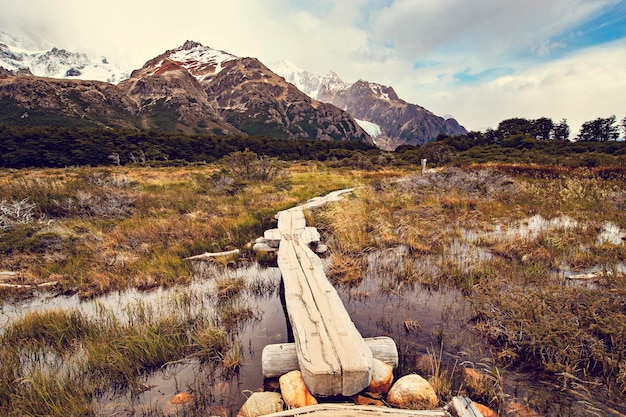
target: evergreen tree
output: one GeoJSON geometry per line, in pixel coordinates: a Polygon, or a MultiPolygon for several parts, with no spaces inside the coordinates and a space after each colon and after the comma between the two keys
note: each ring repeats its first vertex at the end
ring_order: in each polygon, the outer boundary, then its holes
{"type": "Polygon", "coordinates": [[[565,118],[563,118],[559,123],[555,125],[553,131],[554,139],[557,140],[569,140],[570,133],[570,129],[565,118]]]}
{"type": "Polygon", "coordinates": [[[585,122],[581,128],[577,140],[580,141],[591,141],[602,142],[616,140],[619,136],[619,128],[616,124],[616,116],[614,115],[607,118],[598,118],[592,121],[585,122]]]}

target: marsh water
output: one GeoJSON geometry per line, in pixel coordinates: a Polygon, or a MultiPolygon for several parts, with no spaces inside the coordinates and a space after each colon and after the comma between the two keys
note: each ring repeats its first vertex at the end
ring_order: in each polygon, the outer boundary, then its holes
{"type": "MultiPolygon", "coordinates": [[[[474,331],[470,322],[472,303],[457,290],[448,288],[428,289],[420,284],[394,279],[393,274],[404,267],[409,255],[407,248],[401,247],[367,253],[367,269],[362,281],[355,285],[336,288],[358,330],[364,337],[391,336],[398,346],[400,363],[395,375],[436,367],[433,358],[452,368],[468,366],[497,370],[507,400],[541,405],[543,414],[556,416],[619,415],[626,412],[626,405],[593,398],[584,383],[543,374],[532,369],[507,369],[495,367],[488,345],[474,331]]],[[[95,317],[103,307],[121,312],[137,302],[152,304],[158,309],[163,308],[163,300],[175,298],[179,294],[194,294],[198,302],[196,308],[213,308],[212,295],[215,291],[215,278],[223,275],[242,276],[264,290],[245,293],[245,303],[256,314],[237,327],[235,336],[243,348],[244,364],[237,373],[220,374],[192,359],[180,361],[163,367],[144,378],[144,391],[137,393],[112,393],[99,399],[96,407],[100,416],[175,415],[182,405],[171,404],[176,393],[187,392],[210,404],[210,412],[235,415],[250,392],[262,390],[268,382],[264,380],[261,367],[261,350],[268,344],[288,342],[288,325],[280,294],[280,271],[275,267],[263,267],[254,262],[245,263],[236,269],[210,264],[201,264],[194,279],[188,286],[144,291],[129,290],[86,301],[74,296],[54,296],[43,292],[20,302],[0,304],[0,329],[29,311],[51,309],[77,309],[95,317]]],[[[471,267],[472,262],[492,256],[489,252],[472,244],[478,234],[467,231],[451,245],[445,256],[452,256],[460,266],[471,267]]],[[[553,227],[572,227],[576,223],[567,218],[548,221],[534,216],[512,227],[496,226],[486,234],[530,234],[553,227]]],[[[606,223],[598,233],[598,238],[621,244],[622,230],[606,223]]],[[[436,266],[438,255],[428,255],[421,258],[411,257],[418,267],[427,270],[436,266]]],[[[572,271],[561,270],[562,276],[574,275],[572,271]]]]}

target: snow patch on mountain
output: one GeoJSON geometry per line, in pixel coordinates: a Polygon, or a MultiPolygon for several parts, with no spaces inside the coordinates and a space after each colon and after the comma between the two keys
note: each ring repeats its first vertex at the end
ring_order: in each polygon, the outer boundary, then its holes
{"type": "Polygon", "coordinates": [[[105,57],[93,59],[82,53],[71,52],[53,47],[48,49],[49,45],[35,42],[26,38],[13,36],[0,31],[0,66],[15,72],[28,70],[35,76],[55,78],[73,78],[85,80],[95,80],[116,83],[129,77],[129,73],[122,70],[118,67],[109,63],[105,57]]]}
{"type": "Polygon", "coordinates": [[[294,85],[300,90],[312,98],[324,101],[328,95],[333,95],[349,87],[351,85],[344,82],[335,72],[331,70],[324,76],[309,72],[298,67],[294,64],[288,61],[279,61],[269,65],[273,72],[281,76],[287,81],[294,85]]]}
{"type": "Polygon", "coordinates": [[[363,130],[364,130],[374,139],[382,134],[382,130],[380,126],[378,124],[371,122],[363,120],[358,119],[354,119],[359,125],[363,130]]]}
{"type": "Polygon", "coordinates": [[[388,94],[384,91],[384,87],[378,84],[373,83],[369,82],[369,86],[372,92],[378,97],[384,100],[389,101],[390,101],[390,98],[388,94]]]}
{"type": "Polygon", "coordinates": [[[180,63],[199,80],[202,80],[217,74],[222,70],[222,66],[225,62],[239,58],[229,53],[211,48],[188,40],[182,47],[169,54],[169,59],[180,63]]]}

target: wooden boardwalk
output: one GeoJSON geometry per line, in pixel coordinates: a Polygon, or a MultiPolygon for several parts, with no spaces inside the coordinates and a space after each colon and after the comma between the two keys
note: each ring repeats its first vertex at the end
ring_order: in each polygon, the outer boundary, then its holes
{"type": "MultiPolygon", "coordinates": [[[[278,247],[277,261],[283,278],[287,314],[294,334],[295,344],[269,345],[263,350],[263,367],[280,357],[281,363],[268,365],[272,370],[263,370],[264,375],[278,376],[296,367],[295,359],[308,389],[315,396],[325,397],[354,395],[368,387],[371,381],[373,356],[395,367],[398,363],[397,349],[392,339],[383,337],[364,340],[354,325],[337,293],[325,275],[322,262],[309,246],[317,246],[320,236],[316,229],[307,226],[303,210],[317,208],[329,202],[340,200],[351,189],[334,192],[278,214],[278,228],[266,231],[260,250],[274,250],[278,247]]],[[[444,408],[436,410],[405,410],[380,407],[326,403],[270,414],[274,417],[317,416],[358,416],[381,417],[389,416],[422,417],[477,417],[482,416],[468,397],[455,397],[444,408]]]]}
{"type": "Polygon", "coordinates": [[[287,312],[293,331],[300,370],[309,389],[314,395],[325,396],[344,395],[349,396],[361,391],[369,385],[372,371],[372,353],[351,320],[337,293],[325,275],[321,260],[309,247],[305,234],[306,224],[303,210],[299,207],[279,213],[278,228],[281,238],[277,260],[284,281],[287,312]]]}

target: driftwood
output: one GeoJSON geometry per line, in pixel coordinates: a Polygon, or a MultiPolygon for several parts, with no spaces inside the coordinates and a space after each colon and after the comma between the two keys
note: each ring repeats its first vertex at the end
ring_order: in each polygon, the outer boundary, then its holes
{"type": "Polygon", "coordinates": [[[4,283],[0,283],[0,288],[21,289],[47,288],[55,286],[58,284],[58,281],[53,281],[49,282],[46,282],[38,284],[18,284],[4,283]]]}
{"type": "Polygon", "coordinates": [[[183,259],[188,260],[197,260],[199,261],[208,260],[219,257],[230,256],[238,255],[240,251],[239,249],[233,249],[235,250],[220,252],[212,253],[206,252],[203,254],[193,256],[185,258],[183,259]]]}
{"type": "MultiPolygon", "coordinates": [[[[291,371],[299,369],[299,366],[295,343],[284,343],[280,344],[273,344],[265,346],[262,352],[262,371],[265,378],[273,378],[278,377],[291,371]]],[[[390,337],[375,337],[363,339],[370,349],[374,358],[386,363],[394,368],[398,366],[398,352],[395,342],[390,337]]]]}

